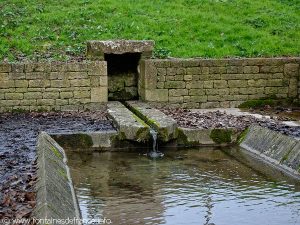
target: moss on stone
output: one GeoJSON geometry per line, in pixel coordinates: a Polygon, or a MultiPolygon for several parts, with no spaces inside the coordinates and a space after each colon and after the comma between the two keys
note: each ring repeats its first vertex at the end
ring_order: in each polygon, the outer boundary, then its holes
{"type": "Polygon", "coordinates": [[[51,150],[57,157],[62,159],[63,157],[61,153],[58,151],[60,150],[58,150],[53,146],[51,146],[51,150]]]}
{"type": "Polygon", "coordinates": [[[61,176],[62,177],[67,180],[68,180],[68,178],[66,172],[62,169],[60,169],[62,168],[58,169],[58,171],[61,176]]]}
{"type": "Polygon", "coordinates": [[[245,130],[241,132],[237,139],[237,143],[240,144],[244,141],[245,138],[249,131],[249,128],[246,128],[245,130]]]}
{"type": "Polygon", "coordinates": [[[145,141],[150,139],[150,135],[148,127],[145,127],[141,128],[137,131],[135,139],[139,142],[145,142],[145,141]]]}
{"type": "Polygon", "coordinates": [[[231,143],[232,130],[226,129],[213,129],[210,134],[210,138],[216,143],[218,144],[227,143],[231,143]]]}
{"type": "Polygon", "coordinates": [[[180,145],[187,147],[191,147],[199,145],[199,142],[195,141],[188,141],[188,139],[186,135],[184,133],[182,129],[178,128],[177,127],[177,132],[178,134],[177,139],[177,143],[180,145]]]}
{"type": "Polygon", "coordinates": [[[244,102],[237,107],[242,108],[257,108],[267,106],[265,105],[274,106],[276,104],[274,100],[275,99],[261,99],[257,100],[249,100],[244,102]]]}
{"type": "Polygon", "coordinates": [[[73,147],[74,146],[78,147],[82,147],[86,148],[94,146],[93,145],[93,141],[91,137],[87,134],[80,133],[82,134],[75,134],[67,135],[63,135],[63,137],[55,137],[55,139],[60,145],[65,146],[69,146],[73,147]]]}

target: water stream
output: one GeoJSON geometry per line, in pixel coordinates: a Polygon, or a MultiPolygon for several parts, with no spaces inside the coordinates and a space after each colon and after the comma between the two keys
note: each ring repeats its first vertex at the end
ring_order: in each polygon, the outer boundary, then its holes
{"type": "Polygon", "coordinates": [[[150,133],[152,137],[153,143],[152,151],[148,152],[147,156],[148,155],[151,158],[160,158],[164,156],[164,154],[163,153],[158,151],[157,147],[158,147],[157,139],[158,135],[156,130],[152,129],[150,129],[150,133]]]}

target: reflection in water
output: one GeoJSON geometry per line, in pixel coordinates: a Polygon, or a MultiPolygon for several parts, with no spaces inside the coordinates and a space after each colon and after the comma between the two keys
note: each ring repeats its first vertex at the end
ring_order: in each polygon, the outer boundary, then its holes
{"type": "Polygon", "coordinates": [[[136,153],[114,153],[110,152],[89,154],[85,153],[69,153],[69,162],[75,187],[83,217],[91,219],[100,218],[110,218],[114,224],[147,224],[151,225],[158,224],[190,225],[197,224],[235,225],[260,224],[281,225],[300,224],[300,186],[296,183],[291,183],[281,179],[269,178],[242,164],[221,151],[209,149],[202,150],[192,149],[181,151],[165,151],[165,157],[159,160],[152,160],[136,153]]]}

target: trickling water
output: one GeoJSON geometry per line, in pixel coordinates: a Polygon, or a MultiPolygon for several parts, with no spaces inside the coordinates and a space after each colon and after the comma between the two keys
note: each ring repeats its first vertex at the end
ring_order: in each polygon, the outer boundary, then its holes
{"type": "Polygon", "coordinates": [[[164,154],[163,153],[158,151],[157,148],[157,133],[154,129],[150,129],[150,133],[152,137],[153,143],[152,151],[150,151],[147,155],[151,158],[159,158],[164,156],[164,154]]]}

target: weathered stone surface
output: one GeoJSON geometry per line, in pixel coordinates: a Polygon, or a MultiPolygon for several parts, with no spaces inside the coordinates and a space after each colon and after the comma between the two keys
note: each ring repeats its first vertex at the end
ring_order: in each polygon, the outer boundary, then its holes
{"type": "Polygon", "coordinates": [[[150,58],[154,47],[154,41],[147,41],[125,40],[113,40],[103,41],[93,40],[87,42],[87,57],[93,58],[104,59],[104,54],[114,54],[135,53],[151,53],[145,55],[150,58]]]}
{"type": "MultiPolygon", "coordinates": [[[[34,217],[38,219],[65,219],[72,218],[81,219],[81,217],[72,182],[69,169],[66,163],[67,159],[63,149],[48,135],[43,132],[38,136],[37,151],[37,178],[38,176],[36,187],[37,192],[36,205],[34,212],[34,217]]],[[[79,225],[82,223],[73,223],[79,225]]]]}
{"type": "Polygon", "coordinates": [[[140,142],[144,142],[150,140],[150,127],[145,123],[138,117],[135,115],[122,104],[119,102],[112,101],[107,103],[108,110],[108,114],[114,122],[115,126],[118,128],[119,134],[119,138],[124,140],[130,140],[140,142]]]}
{"type": "Polygon", "coordinates": [[[240,146],[244,148],[261,159],[278,168],[289,174],[296,176],[300,179],[300,141],[293,138],[257,125],[251,125],[240,146]]]}
{"type": "Polygon", "coordinates": [[[222,146],[231,145],[231,144],[236,142],[239,134],[240,133],[233,129],[197,129],[183,128],[181,127],[177,129],[179,133],[177,142],[178,146],[186,146],[184,147],[193,146],[201,146],[205,145],[218,146],[222,146]]]}
{"type": "Polygon", "coordinates": [[[177,124],[175,120],[167,115],[146,103],[135,101],[127,101],[126,103],[133,112],[141,118],[158,132],[158,140],[161,141],[166,142],[171,140],[177,138],[177,124]]]}
{"type": "Polygon", "coordinates": [[[107,87],[94,87],[92,88],[91,89],[91,102],[107,102],[108,100],[108,94],[107,87]]]}

